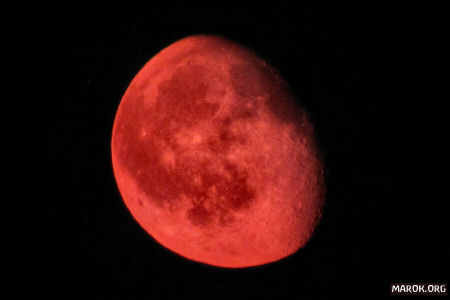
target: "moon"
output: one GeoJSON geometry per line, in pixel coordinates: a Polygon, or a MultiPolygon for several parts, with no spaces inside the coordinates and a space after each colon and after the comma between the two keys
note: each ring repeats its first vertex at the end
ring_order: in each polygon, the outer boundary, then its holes
{"type": "Polygon", "coordinates": [[[164,49],[147,62],[131,82],[121,101],[115,117],[111,143],[112,162],[115,179],[124,202],[136,221],[160,244],[185,258],[210,265],[228,268],[241,268],[261,265],[282,259],[296,252],[308,242],[321,218],[325,197],[324,166],[314,133],[314,127],[307,113],[293,96],[288,85],[276,70],[249,49],[223,37],[198,35],[181,39],[164,49]]]}

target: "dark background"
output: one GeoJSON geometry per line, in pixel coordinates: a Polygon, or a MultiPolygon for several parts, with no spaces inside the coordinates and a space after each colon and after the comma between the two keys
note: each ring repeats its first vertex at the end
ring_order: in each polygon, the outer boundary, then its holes
{"type": "Polygon", "coordinates": [[[4,119],[19,141],[6,149],[24,165],[9,177],[18,185],[13,194],[14,209],[7,212],[14,220],[5,232],[16,241],[4,257],[5,262],[15,261],[10,277],[14,283],[20,282],[22,288],[13,290],[14,294],[57,295],[68,298],[177,299],[314,299],[321,298],[346,299],[353,295],[364,298],[388,296],[390,282],[449,282],[448,240],[448,169],[447,114],[444,106],[448,99],[449,70],[445,65],[450,28],[447,8],[431,4],[426,6],[398,5],[296,7],[293,2],[285,4],[262,4],[246,7],[223,3],[205,5],[167,3],[166,8],[153,5],[95,7],[91,5],[22,7],[2,11],[2,26],[6,39],[3,48],[4,65],[12,66],[2,94],[16,110],[5,110],[4,119]],[[311,241],[295,255],[281,261],[260,267],[234,270],[217,268],[186,260],[160,246],[133,219],[122,202],[113,176],[110,155],[110,139],[115,113],[122,96],[133,77],[153,55],[180,38],[197,33],[218,34],[248,46],[276,68],[289,83],[314,121],[327,166],[327,201],[322,221],[311,241]]]}

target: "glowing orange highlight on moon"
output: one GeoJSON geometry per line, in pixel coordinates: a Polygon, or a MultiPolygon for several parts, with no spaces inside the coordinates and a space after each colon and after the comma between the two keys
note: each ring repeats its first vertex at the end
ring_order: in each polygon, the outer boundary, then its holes
{"type": "Polygon", "coordinates": [[[276,261],[292,254],[307,243],[320,219],[325,193],[322,161],[315,141],[313,125],[291,94],[287,85],[274,69],[248,49],[226,39],[212,36],[192,36],[178,41],[161,51],[143,67],[132,81],[122,99],[115,118],[111,144],[114,174],[123,200],[136,221],[160,244],[186,258],[211,265],[234,268],[254,266],[276,261]]]}

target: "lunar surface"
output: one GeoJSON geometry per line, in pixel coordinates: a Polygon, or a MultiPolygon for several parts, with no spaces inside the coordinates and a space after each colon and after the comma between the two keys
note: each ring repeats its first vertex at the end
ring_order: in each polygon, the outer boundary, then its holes
{"type": "Polygon", "coordinates": [[[249,49],[223,38],[212,36],[191,36],[175,42],[153,57],[138,73],[129,86],[120,103],[114,123],[111,145],[114,174],[123,200],[136,221],[163,246],[188,259],[220,267],[235,268],[254,266],[276,261],[291,255],[307,243],[320,219],[325,195],[322,160],[316,144],[313,126],[306,113],[290,93],[288,86],[275,70],[249,49]]]}

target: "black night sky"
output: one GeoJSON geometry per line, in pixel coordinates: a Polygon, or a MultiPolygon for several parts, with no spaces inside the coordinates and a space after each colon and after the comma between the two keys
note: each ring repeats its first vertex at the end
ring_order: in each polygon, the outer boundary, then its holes
{"type": "Polygon", "coordinates": [[[448,98],[449,71],[444,65],[450,29],[448,10],[430,3],[424,7],[408,5],[336,6],[297,6],[292,2],[238,6],[223,2],[205,5],[167,3],[164,8],[151,4],[132,6],[48,6],[24,7],[2,13],[2,25],[7,41],[3,50],[5,63],[16,63],[8,77],[13,81],[4,91],[18,109],[3,117],[21,139],[16,148],[7,149],[12,156],[19,155],[24,167],[13,179],[18,185],[14,198],[15,209],[8,235],[18,240],[3,258],[14,263],[10,278],[23,288],[11,290],[16,295],[23,293],[81,299],[346,299],[352,296],[381,298],[388,297],[390,282],[449,282],[448,219],[448,166],[445,161],[449,152],[446,105],[448,98]],[[295,255],[278,262],[255,268],[235,270],[216,268],[184,259],[160,246],[133,219],[122,201],[113,176],[110,153],[111,132],[116,109],[129,83],[142,66],[155,54],[178,39],[198,33],[217,34],[246,45],[275,67],[290,84],[300,102],[311,114],[325,158],[328,193],[322,221],[311,241],[295,255]]]}

